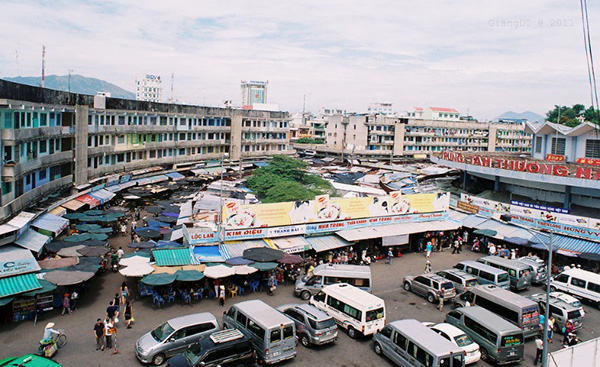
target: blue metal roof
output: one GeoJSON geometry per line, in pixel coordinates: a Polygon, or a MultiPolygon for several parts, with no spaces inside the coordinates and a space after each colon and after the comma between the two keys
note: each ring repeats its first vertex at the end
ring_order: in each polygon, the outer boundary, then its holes
{"type": "Polygon", "coordinates": [[[473,228],[475,228],[479,229],[477,226],[489,220],[489,218],[482,217],[475,214],[471,214],[464,218],[462,222],[464,227],[473,228]]]}
{"type": "Polygon", "coordinates": [[[224,243],[218,247],[222,257],[226,260],[235,257],[241,257],[245,249],[264,247],[268,247],[266,243],[261,239],[259,240],[249,240],[237,242],[224,243]]]}
{"type": "Polygon", "coordinates": [[[582,239],[570,237],[559,235],[554,235],[552,239],[552,245],[553,249],[558,249],[575,252],[586,253],[593,253],[600,254],[600,243],[590,241],[582,239]]]}

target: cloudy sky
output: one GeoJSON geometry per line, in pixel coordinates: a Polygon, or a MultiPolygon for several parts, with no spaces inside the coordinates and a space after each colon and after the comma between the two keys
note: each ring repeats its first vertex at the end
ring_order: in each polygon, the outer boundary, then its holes
{"type": "MultiPolygon", "coordinates": [[[[283,111],[300,112],[305,94],[307,110],[315,112],[323,106],[364,113],[370,102],[393,102],[395,110],[402,111],[424,105],[456,108],[481,119],[490,119],[507,110],[522,112],[528,110],[543,114],[555,104],[590,103],[579,1],[536,0],[390,1],[319,0],[287,1],[205,1],[121,0],[115,1],[1,0],[2,16],[0,27],[0,76],[40,76],[42,44],[47,50],[47,74],[66,75],[71,68],[74,73],[106,80],[133,92],[136,74],[147,73],[161,75],[165,81],[164,99],[170,96],[170,74],[175,73],[174,95],[178,100],[189,104],[216,105],[229,98],[240,105],[240,80],[269,80],[269,103],[278,103],[283,111]]],[[[600,48],[600,15],[600,6],[589,2],[593,47],[600,48]]]]}

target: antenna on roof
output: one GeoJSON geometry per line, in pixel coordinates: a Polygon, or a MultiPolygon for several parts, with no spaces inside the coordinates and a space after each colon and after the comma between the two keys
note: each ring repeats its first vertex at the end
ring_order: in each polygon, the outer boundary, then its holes
{"type": "Polygon", "coordinates": [[[171,78],[171,94],[169,102],[172,103],[174,102],[173,92],[174,86],[174,74],[172,71],[171,78]]]}
{"type": "Polygon", "coordinates": [[[45,58],[46,52],[45,45],[43,45],[42,52],[42,70],[40,87],[44,88],[45,82],[45,58]]]}

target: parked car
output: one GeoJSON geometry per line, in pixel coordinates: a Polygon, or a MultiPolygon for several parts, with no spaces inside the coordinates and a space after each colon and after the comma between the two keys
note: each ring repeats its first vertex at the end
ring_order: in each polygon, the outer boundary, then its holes
{"type": "Polygon", "coordinates": [[[138,359],[144,363],[151,363],[157,366],[163,364],[170,357],[183,352],[186,348],[195,343],[205,336],[219,330],[219,325],[217,320],[211,313],[205,312],[178,317],[167,321],[138,339],[135,345],[135,352],[138,359]]]}
{"type": "Polygon", "coordinates": [[[555,298],[565,302],[573,306],[574,307],[579,308],[581,313],[582,317],[585,316],[584,306],[582,304],[578,299],[568,294],[561,292],[550,292],[549,294],[551,298],[555,298]]]}
{"type": "Polygon", "coordinates": [[[185,352],[175,356],[168,361],[168,367],[194,367],[207,366],[236,367],[254,367],[257,363],[256,353],[250,339],[236,329],[229,329],[215,332],[192,345],[185,352]]]}
{"type": "Polygon", "coordinates": [[[471,274],[470,274],[458,269],[452,268],[436,272],[436,274],[454,283],[457,293],[463,293],[470,288],[478,285],[477,277],[471,274]]]}
{"type": "Polygon", "coordinates": [[[326,313],[311,305],[307,304],[290,304],[277,307],[276,309],[294,321],[296,328],[296,334],[301,344],[306,347],[313,345],[320,345],[335,342],[338,336],[337,326],[333,318],[326,313]]]}
{"type": "Polygon", "coordinates": [[[479,361],[481,357],[479,345],[473,341],[470,337],[461,330],[451,324],[445,323],[434,324],[430,323],[422,323],[435,332],[459,347],[465,351],[465,364],[470,364],[479,361]]]}
{"type": "Polygon", "coordinates": [[[442,297],[446,300],[450,300],[456,296],[456,291],[454,283],[436,274],[423,274],[418,276],[406,275],[403,281],[404,289],[407,291],[412,291],[417,294],[426,297],[429,302],[433,303],[438,302],[439,298],[442,297]]]}

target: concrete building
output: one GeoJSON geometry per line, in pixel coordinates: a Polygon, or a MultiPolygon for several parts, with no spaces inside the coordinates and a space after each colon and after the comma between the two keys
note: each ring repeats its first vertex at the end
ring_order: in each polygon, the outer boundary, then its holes
{"type": "Polygon", "coordinates": [[[268,104],[267,95],[267,91],[268,81],[241,81],[241,87],[242,109],[252,109],[254,104],[268,104]]]}
{"type": "Polygon", "coordinates": [[[136,79],[136,100],[140,101],[155,102],[162,102],[162,82],[161,77],[157,75],[145,74],[140,74],[136,79]]]}
{"type": "Polygon", "coordinates": [[[407,112],[407,117],[414,119],[434,120],[455,121],[459,121],[460,117],[460,112],[454,108],[432,107],[413,107],[413,110],[407,112]]]}
{"type": "Polygon", "coordinates": [[[0,80],[0,120],[2,124],[1,147],[3,153],[2,168],[2,192],[0,196],[0,221],[55,192],[84,184],[98,177],[156,166],[172,168],[174,164],[219,159],[227,152],[232,161],[270,156],[276,154],[294,154],[289,145],[289,114],[285,112],[262,111],[142,102],[97,96],[79,95],[27,86],[0,80]]]}
{"type": "Polygon", "coordinates": [[[378,102],[376,103],[371,103],[368,109],[367,113],[370,114],[383,114],[388,116],[392,116],[395,115],[395,114],[392,108],[392,103],[382,103],[378,102]]]}

